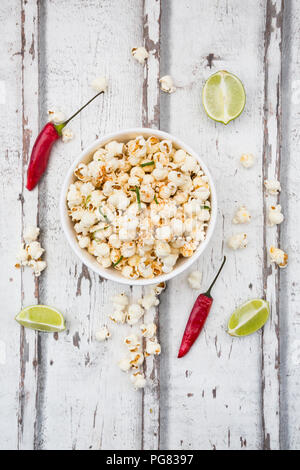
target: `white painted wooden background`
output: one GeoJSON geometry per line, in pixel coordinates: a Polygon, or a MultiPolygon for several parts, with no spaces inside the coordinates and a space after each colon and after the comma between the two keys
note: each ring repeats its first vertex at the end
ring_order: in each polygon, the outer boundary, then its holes
{"type": "MultiPolygon", "coordinates": [[[[0,449],[300,449],[300,295],[299,216],[300,62],[300,3],[294,0],[44,0],[1,0],[0,5],[0,172],[1,325],[0,335],[0,449]],[[123,352],[120,342],[126,328],[113,328],[113,339],[103,345],[95,342],[93,336],[110,311],[110,296],[125,289],[117,284],[101,279],[79,262],[64,239],[58,216],[58,199],[63,178],[70,164],[83,148],[100,135],[127,127],[141,125],[159,127],[180,137],[200,153],[214,175],[219,199],[219,217],[213,241],[196,265],[203,273],[203,290],[207,286],[218,266],[224,252],[228,254],[227,266],[214,290],[215,303],[202,335],[186,358],[176,359],[181,336],[196,293],[187,286],[185,274],[170,281],[155,315],[159,317],[162,352],[160,359],[147,363],[146,370],[151,385],[143,392],[134,392],[125,374],[118,370],[116,363],[123,352]],[[69,144],[58,143],[52,155],[47,175],[36,190],[30,193],[24,188],[27,165],[34,139],[46,120],[49,107],[59,107],[69,115],[94,94],[89,82],[99,74],[109,77],[109,90],[71,123],[76,138],[69,144]],[[207,118],[201,105],[201,91],[204,81],[211,73],[224,68],[238,75],[246,86],[247,102],[243,115],[226,127],[207,118]],[[236,306],[247,299],[266,296],[272,307],[272,316],[264,331],[243,339],[233,339],[225,333],[227,319],[236,306]],[[13,317],[22,307],[38,302],[52,305],[64,312],[68,323],[67,332],[58,336],[41,334],[19,328],[13,317]],[[41,226],[48,267],[37,283],[29,270],[15,270],[14,264],[24,225],[36,222],[41,226]],[[265,228],[266,201],[263,192],[263,178],[279,176],[283,185],[280,200],[286,220],[278,230],[265,228]],[[230,223],[235,208],[244,202],[251,211],[254,219],[248,227],[249,247],[243,251],[228,253],[223,239],[239,229],[230,223]],[[265,248],[271,241],[280,244],[289,254],[289,267],[280,273],[268,264],[265,248]],[[162,95],[158,88],[158,77],[170,73],[179,87],[173,95],[162,95]],[[143,44],[151,51],[150,59],[144,68],[131,58],[130,48],[143,44]],[[239,165],[239,156],[245,152],[253,152],[258,159],[254,168],[248,171],[239,165]]],[[[141,288],[127,288],[127,293],[134,299],[140,295],[141,288]]]]}

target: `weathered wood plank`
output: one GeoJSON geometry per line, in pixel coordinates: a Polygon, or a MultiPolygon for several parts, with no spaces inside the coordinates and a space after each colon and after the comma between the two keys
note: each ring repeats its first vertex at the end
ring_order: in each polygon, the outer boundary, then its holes
{"type": "Polygon", "coordinates": [[[219,215],[215,234],[210,246],[194,268],[198,267],[203,273],[203,291],[221,263],[223,251],[228,255],[227,265],[213,292],[215,300],[209,319],[197,343],[186,357],[180,360],[176,358],[185,323],[197,293],[187,288],[186,275],[182,275],[169,282],[168,291],[160,307],[161,339],[165,351],[161,358],[161,375],[164,379],[161,385],[161,448],[206,449],[252,449],[261,447],[260,333],[240,340],[231,338],[225,333],[227,320],[236,306],[248,299],[263,296],[261,267],[263,255],[262,233],[263,217],[262,209],[263,201],[261,180],[262,172],[261,168],[263,99],[263,64],[264,2],[258,2],[254,11],[252,2],[174,1],[164,2],[162,17],[161,74],[171,73],[178,88],[174,94],[161,96],[161,127],[180,137],[198,151],[210,169],[216,183],[219,203],[219,215]],[[207,118],[201,103],[201,92],[205,79],[214,71],[225,69],[238,75],[245,85],[247,96],[246,108],[241,117],[227,126],[215,123],[207,118]],[[227,236],[240,231],[247,231],[250,244],[245,251],[230,252],[224,244],[227,236]],[[231,222],[235,209],[245,203],[253,217],[250,226],[233,226],[231,222]],[[239,156],[249,151],[257,157],[257,163],[250,171],[240,166],[239,156]]]}
{"type": "Polygon", "coordinates": [[[295,1],[285,2],[283,28],[282,75],[282,152],[280,176],[282,188],[280,200],[285,219],[280,228],[280,241],[282,248],[287,250],[289,257],[288,267],[280,272],[280,301],[279,305],[280,317],[280,395],[281,399],[280,416],[280,438],[281,448],[293,450],[300,448],[300,440],[299,425],[300,421],[299,396],[300,372],[300,294],[299,283],[300,261],[299,232],[299,217],[300,209],[299,186],[300,164],[299,158],[300,122],[299,108],[300,104],[300,83],[299,79],[300,69],[299,50],[300,32],[299,28],[300,12],[300,3],[295,1]]]}
{"type": "MultiPolygon", "coordinates": [[[[160,30],[161,4],[160,0],[144,0],[144,43],[146,48],[150,54],[145,67],[145,75],[143,89],[143,117],[142,122],[144,127],[159,128],[160,124],[160,100],[159,81],[160,59],[160,30]]],[[[143,396],[142,403],[142,437],[141,448],[147,450],[155,450],[159,449],[160,439],[160,358],[151,356],[145,360],[144,367],[144,372],[147,379],[147,386],[142,392],[143,396]]],[[[149,323],[154,322],[157,326],[159,332],[159,306],[144,314],[144,323],[149,323]]]]}
{"type": "Polygon", "coordinates": [[[0,28],[1,32],[0,51],[2,64],[0,80],[0,137],[1,141],[0,158],[0,171],[1,177],[0,194],[0,229],[1,237],[0,241],[1,257],[0,284],[0,293],[2,309],[0,339],[0,449],[16,449],[18,444],[18,426],[17,419],[19,402],[18,398],[20,361],[19,348],[20,330],[13,320],[14,316],[21,308],[21,272],[14,267],[16,254],[21,240],[21,203],[19,195],[22,191],[22,170],[21,137],[20,131],[22,123],[21,92],[21,82],[15,78],[20,76],[21,66],[21,40],[20,27],[21,13],[20,2],[6,2],[0,3],[0,28]]]}
{"type": "MultiPolygon", "coordinates": [[[[22,229],[27,225],[37,225],[39,216],[38,195],[38,188],[30,192],[25,188],[27,167],[29,162],[31,149],[39,130],[39,75],[38,52],[38,30],[39,16],[37,0],[21,1],[21,46],[22,64],[21,69],[22,91],[22,160],[23,164],[22,175],[22,192],[21,196],[22,216],[22,229]]],[[[39,365],[39,334],[25,329],[21,327],[20,340],[20,373],[19,396],[18,427],[18,449],[31,449],[35,447],[36,438],[38,387],[39,365]]],[[[21,287],[22,307],[38,303],[39,295],[38,281],[33,275],[32,270],[24,269],[21,274],[21,287]]]]}
{"type": "MultiPolygon", "coordinates": [[[[264,243],[265,247],[263,269],[263,278],[265,295],[270,304],[271,313],[270,320],[266,325],[262,334],[262,422],[264,438],[263,448],[277,450],[280,446],[279,438],[280,412],[279,339],[280,324],[279,317],[279,268],[270,264],[267,257],[267,250],[271,245],[279,246],[280,240],[280,230],[278,226],[271,228],[267,226],[267,210],[270,204],[269,199],[265,198],[264,209],[264,243]]],[[[264,61],[265,67],[264,74],[265,78],[264,89],[264,131],[263,154],[263,179],[280,179],[281,135],[281,81],[282,47],[283,0],[267,0],[266,7],[265,46],[264,61]]]]}

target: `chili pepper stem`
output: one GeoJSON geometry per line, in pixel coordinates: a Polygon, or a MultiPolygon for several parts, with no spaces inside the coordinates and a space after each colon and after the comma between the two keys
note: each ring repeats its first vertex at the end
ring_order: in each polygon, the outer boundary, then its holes
{"type": "Polygon", "coordinates": [[[210,295],[211,290],[219,276],[226,261],[226,257],[225,255],[222,263],[220,267],[218,272],[217,273],[210,286],[206,293],[204,293],[205,296],[211,298],[211,293],[210,295]]]}
{"type": "Polygon", "coordinates": [[[65,121],[62,123],[58,124],[54,124],[54,126],[56,130],[60,136],[62,135],[62,131],[65,126],[77,115],[87,106],[97,97],[101,94],[105,92],[103,91],[101,91],[92,98],[84,105],[69,118],[65,121]]]}

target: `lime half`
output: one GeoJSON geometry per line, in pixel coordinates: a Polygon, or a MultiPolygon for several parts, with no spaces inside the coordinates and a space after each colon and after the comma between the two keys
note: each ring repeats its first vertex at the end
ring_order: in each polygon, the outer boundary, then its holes
{"type": "Polygon", "coordinates": [[[227,124],[232,120],[238,117],[242,112],[244,108],[246,100],[246,94],[242,83],[238,77],[226,71],[219,71],[209,77],[204,86],[203,91],[203,106],[208,116],[213,120],[227,124]]]}
{"type": "Polygon", "coordinates": [[[45,305],[34,305],[24,308],[15,318],[15,320],[24,327],[40,331],[47,332],[60,332],[65,330],[65,321],[63,316],[60,312],[53,308],[45,305]]]}
{"type": "Polygon", "coordinates": [[[246,336],[251,334],[255,332],[261,328],[265,324],[268,319],[270,312],[269,303],[262,299],[253,299],[241,305],[231,316],[228,323],[228,333],[232,336],[246,336]]]}

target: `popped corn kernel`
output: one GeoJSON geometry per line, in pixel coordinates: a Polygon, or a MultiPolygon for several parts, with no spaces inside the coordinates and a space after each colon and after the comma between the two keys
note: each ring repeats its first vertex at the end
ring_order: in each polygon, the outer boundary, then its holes
{"type": "Polygon", "coordinates": [[[142,324],[140,327],[141,332],[143,337],[147,338],[149,339],[154,337],[156,333],[157,327],[154,323],[150,323],[148,324],[142,324]]]}
{"type": "Polygon", "coordinates": [[[242,248],[246,248],[247,246],[247,234],[245,233],[237,233],[239,234],[232,235],[227,241],[227,243],[228,247],[234,250],[236,250],[242,248]]]}
{"type": "Polygon", "coordinates": [[[281,206],[279,205],[272,205],[274,206],[270,206],[268,212],[268,222],[271,227],[282,223],[284,219],[284,215],[281,212],[281,206]]]}
{"type": "Polygon", "coordinates": [[[102,76],[97,78],[95,78],[91,83],[92,88],[99,93],[102,92],[106,92],[108,87],[108,81],[106,77],[102,76]]]}
{"type": "Polygon", "coordinates": [[[202,274],[202,273],[198,271],[194,271],[189,274],[188,279],[189,286],[193,289],[199,289],[201,288],[202,274]]]}
{"type": "Polygon", "coordinates": [[[232,223],[237,224],[242,224],[249,223],[251,219],[251,216],[249,212],[246,208],[245,206],[241,206],[236,212],[235,215],[232,220],[232,223]]]}
{"type": "Polygon", "coordinates": [[[74,134],[72,130],[69,128],[68,127],[64,127],[62,131],[62,140],[65,144],[66,143],[70,141],[74,138],[74,134]]]}
{"type": "Polygon", "coordinates": [[[146,353],[149,355],[159,355],[161,352],[161,347],[159,343],[157,341],[155,337],[154,339],[147,340],[146,347],[146,353]]]}
{"type": "Polygon", "coordinates": [[[100,342],[104,341],[112,336],[108,329],[106,325],[103,325],[95,334],[95,339],[100,342]]]}
{"type": "Polygon", "coordinates": [[[174,85],[172,77],[169,75],[165,75],[167,76],[164,76],[159,79],[161,90],[165,92],[170,94],[176,91],[176,87],[174,85]]]}
{"type": "Polygon", "coordinates": [[[277,264],[280,268],[284,268],[287,266],[288,262],[288,255],[282,250],[273,246],[272,245],[269,249],[270,262],[272,263],[273,262],[277,264]]]}
{"type": "Polygon", "coordinates": [[[131,380],[133,383],[134,387],[136,390],[142,388],[144,388],[146,384],[146,380],[144,374],[141,372],[136,372],[131,375],[131,380]]]}
{"type": "Polygon", "coordinates": [[[138,304],[132,304],[130,305],[129,305],[126,318],[127,323],[131,325],[138,323],[139,319],[143,316],[144,312],[143,308],[138,304]]]}
{"type": "Polygon", "coordinates": [[[252,168],[255,162],[255,158],[253,154],[244,154],[240,157],[240,161],[242,165],[246,168],[252,168]]]}
{"type": "Polygon", "coordinates": [[[131,49],[131,53],[134,59],[138,61],[142,66],[146,60],[148,59],[149,55],[148,51],[142,46],[138,47],[134,47],[131,49]]]}
{"type": "Polygon", "coordinates": [[[24,231],[23,235],[24,241],[28,244],[34,241],[36,241],[39,235],[40,231],[39,227],[35,226],[27,226],[24,231]]]}
{"type": "Polygon", "coordinates": [[[281,186],[279,181],[277,180],[265,180],[264,183],[265,188],[268,194],[277,196],[276,195],[281,191],[281,186]]]}

